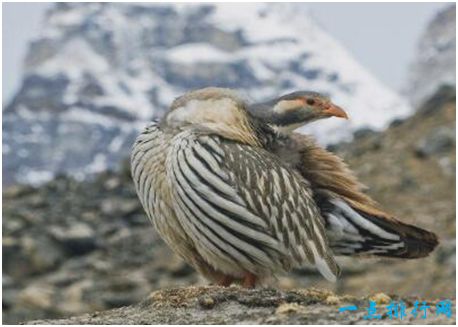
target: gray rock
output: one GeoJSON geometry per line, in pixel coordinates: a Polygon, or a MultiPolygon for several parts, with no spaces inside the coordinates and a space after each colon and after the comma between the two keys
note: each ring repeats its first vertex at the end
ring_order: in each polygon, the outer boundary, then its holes
{"type": "Polygon", "coordinates": [[[31,272],[38,273],[45,272],[56,267],[65,258],[65,254],[62,250],[54,241],[47,237],[43,235],[39,235],[32,237],[26,237],[22,239],[23,250],[28,258],[31,264],[31,272]]]}
{"type": "Polygon", "coordinates": [[[360,128],[353,133],[354,138],[357,139],[365,138],[371,136],[377,135],[378,133],[379,132],[372,130],[374,129],[366,128],[360,128]]]}
{"type": "Polygon", "coordinates": [[[67,228],[58,226],[53,226],[49,228],[49,232],[52,237],[71,255],[81,255],[94,250],[98,245],[96,235],[93,229],[89,225],[84,223],[79,222],[74,224],[67,228]]]}
{"type": "Polygon", "coordinates": [[[441,9],[435,16],[428,25],[419,42],[416,56],[414,61],[410,68],[409,84],[407,88],[407,94],[415,107],[419,106],[435,92],[442,85],[449,85],[455,89],[456,79],[455,73],[456,69],[456,4],[448,4],[441,9]]]}
{"type": "Polygon", "coordinates": [[[418,113],[426,117],[431,115],[436,112],[441,110],[444,104],[452,102],[455,102],[456,96],[456,87],[449,85],[440,85],[435,93],[425,101],[425,103],[418,108],[418,113]]]}
{"type": "Polygon", "coordinates": [[[20,239],[14,239],[9,237],[5,237],[2,242],[3,248],[3,267],[4,271],[17,278],[19,278],[48,271],[56,267],[64,258],[65,254],[57,244],[44,235],[38,235],[33,237],[27,236],[20,239]]]}
{"type": "Polygon", "coordinates": [[[21,291],[18,295],[19,303],[26,307],[35,308],[41,310],[48,310],[52,308],[53,302],[52,298],[56,290],[52,288],[42,285],[31,285],[21,291]]]}
{"type": "Polygon", "coordinates": [[[35,190],[36,189],[31,186],[26,185],[22,185],[16,184],[18,185],[12,185],[4,190],[3,189],[2,197],[5,199],[13,198],[17,198],[34,192],[35,190]]]}
{"type": "Polygon", "coordinates": [[[454,241],[453,240],[449,240],[447,241],[443,241],[438,249],[438,252],[436,256],[436,261],[440,264],[445,264],[449,267],[451,267],[454,271],[456,267],[456,245],[454,241]]]}
{"type": "Polygon", "coordinates": [[[21,245],[19,240],[12,237],[6,236],[2,238],[3,263],[3,268],[4,272],[12,274],[13,276],[22,275],[21,273],[22,269],[18,268],[25,263],[25,259],[21,252],[21,245]]]}
{"type": "Polygon", "coordinates": [[[419,157],[426,157],[435,156],[439,154],[449,152],[455,145],[455,132],[453,129],[444,127],[438,127],[423,139],[419,141],[415,149],[416,153],[419,157]]]}
{"type": "Polygon", "coordinates": [[[455,176],[456,171],[456,167],[455,164],[450,157],[445,156],[440,158],[438,162],[444,174],[448,176],[455,176]]]}
{"type": "MultiPolygon", "coordinates": [[[[413,324],[455,324],[455,316],[448,318],[444,315],[436,315],[433,308],[425,319],[421,319],[420,314],[415,318],[410,313],[417,298],[405,298],[391,297],[381,293],[370,298],[378,304],[378,313],[382,313],[382,318],[378,320],[365,320],[366,308],[369,303],[369,297],[338,296],[328,291],[313,289],[299,289],[287,292],[270,289],[262,289],[248,290],[237,287],[223,288],[215,287],[192,287],[153,292],[149,298],[137,304],[113,310],[93,313],[67,319],[30,321],[26,324],[172,324],[368,324],[390,324],[394,323],[413,324]],[[407,316],[401,320],[396,319],[390,320],[384,307],[392,299],[406,303],[407,316]],[[339,307],[353,305],[357,306],[357,311],[339,313],[339,307]]],[[[434,308],[437,300],[427,302],[434,308]]],[[[455,307],[454,299],[451,307],[455,307]]]]}
{"type": "Polygon", "coordinates": [[[399,119],[395,119],[389,124],[389,128],[395,128],[402,125],[406,120],[407,119],[401,118],[397,118],[399,119]]]}
{"type": "Polygon", "coordinates": [[[17,298],[18,290],[18,286],[10,276],[4,274],[2,277],[2,307],[8,309],[12,307],[15,303],[17,298]]]}
{"type": "Polygon", "coordinates": [[[114,215],[114,214],[122,216],[126,216],[138,211],[140,208],[140,202],[136,199],[111,198],[105,200],[101,202],[101,210],[103,214],[110,215],[114,215]]]}

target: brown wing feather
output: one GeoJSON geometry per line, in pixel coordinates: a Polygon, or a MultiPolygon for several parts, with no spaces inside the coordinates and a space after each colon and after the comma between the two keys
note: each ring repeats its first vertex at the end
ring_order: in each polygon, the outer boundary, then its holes
{"type": "MultiPolygon", "coordinates": [[[[410,258],[422,257],[428,255],[438,244],[437,238],[435,234],[417,227],[401,222],[392,215],[382,210],[376,202],[363,192],[365,186],[361,184],[341,158],[317,145],[313,138],[297,133],[292,133],[281,147],[277,147],[277,151],[293,151],[296,155],[294,164],[304,178],[310,182],[316,196],[317,203],[320,207],[319,198],[343,200],[362,218],[387,232],[399,235],[403,244],[402,248],[394,249],[384,252],[376,253],[377,255],[410,258]]],[[[374,242],[366,244],[366,250],[373,246],[374,242]]],[[[285,153],[279,155],[285,158],[285,153]]]]}
{"type": "Polygon", "coordinates": [[[300,155],[300,161],[297,167],[301,173],[312,185],[315,191],[322,192],[332,196],[337,196],[344,199],[353,207],[369,214],[380,216],[389,219],[393,217],[382,211],[374,200],[361,191],[367,187],[360,183],[357,179],[347,165],[341,158],[319,146],[312,138],[298,133],[293,133],[291,136],[294,142],[296,149],[300,155]]]}

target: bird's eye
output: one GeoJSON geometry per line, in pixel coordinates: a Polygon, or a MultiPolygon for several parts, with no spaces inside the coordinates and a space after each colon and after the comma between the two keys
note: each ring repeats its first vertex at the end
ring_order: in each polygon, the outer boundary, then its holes
{"type": "Polygon", "coordinates": [[[308,105],[314,105],[315,104],[315,100],[311,98],[308,98],[306,101],[308,105]]]}

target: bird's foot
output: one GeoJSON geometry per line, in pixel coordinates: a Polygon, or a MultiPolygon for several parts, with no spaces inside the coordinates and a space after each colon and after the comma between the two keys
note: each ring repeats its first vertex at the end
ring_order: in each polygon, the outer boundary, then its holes
{"type": "Polygon", "coordinates": [[[249,272],[248,272],[243,279],[243,281],[242,286],[246,288],[254,288],[256,284],[257,278],[257,276],[249,272]]]}
{"type": "Polygon", "coordinates": [[[226,275],[223,275],[219,281],[218,280],[217,285],[221,286],[226,287],[230,286],[234,280],[234,278],[230,276],[226,275]]]}

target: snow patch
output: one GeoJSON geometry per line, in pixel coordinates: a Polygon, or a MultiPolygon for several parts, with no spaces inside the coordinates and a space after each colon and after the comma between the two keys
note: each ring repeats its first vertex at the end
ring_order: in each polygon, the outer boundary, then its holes
{"type": "Polygon", "coordinates": [[[178,46],[167,52],[166,55],[169,60],[179,63],[186,64],[191,64],[201,62],[229,62],[234,60],[231,54],[221,50],[211,45],[204,43],[194,43],[178,46]]]}

